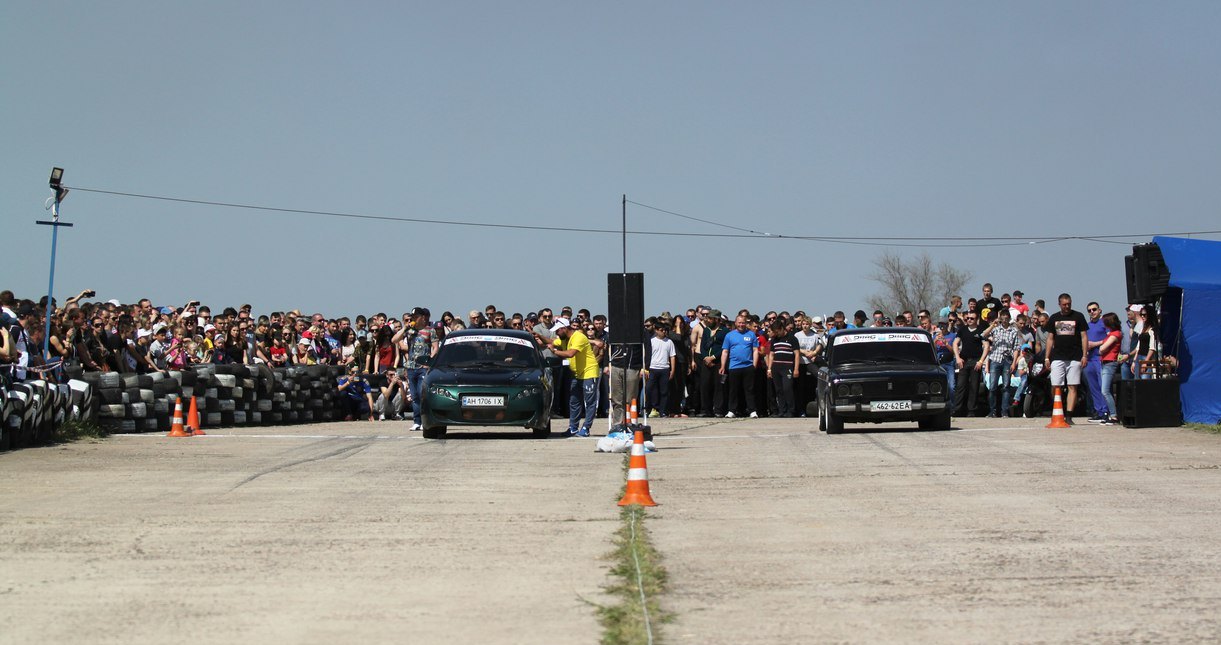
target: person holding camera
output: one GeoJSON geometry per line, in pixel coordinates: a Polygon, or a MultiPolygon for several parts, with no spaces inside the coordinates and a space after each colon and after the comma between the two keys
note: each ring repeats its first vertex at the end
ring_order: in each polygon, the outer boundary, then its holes
{"type": "Polygon", "coordinates": [[[398,372],[392,369],[388,369],[383,372],[387,383],[380,388],[381,397],[375,403],[374,413],[382,420],[402,420],[402,413],[410,399],[407,383],[399,377],[398,372]]]}
{"type": "Polygon", "coordinates": [[[361,377],[359,369],[354,363],[348,368],[347,375],[338,379],[338,389],[341,394],[340,403],[345,415],[344,421],[354,421],[358,416],[367,417],[368,421],[374,421],[372,391],[367,381],[361,377]]]}

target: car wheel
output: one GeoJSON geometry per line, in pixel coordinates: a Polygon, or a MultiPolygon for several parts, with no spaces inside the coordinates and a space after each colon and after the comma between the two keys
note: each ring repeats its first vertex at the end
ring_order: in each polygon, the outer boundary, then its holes
{"type": "Polygon", "coordinates": [[[441,426],[424,427],[422,430],[423,437],[427,439],[443,439],[446,433],[446,426],[440,425],[441,426]]]}
{"type": "Polygon", "coordinates": [[[832,410],[829,405],[824,408],[826,431],[829,434],[835,434],[842,433],[844,429],[844,420],[832,410]]]}

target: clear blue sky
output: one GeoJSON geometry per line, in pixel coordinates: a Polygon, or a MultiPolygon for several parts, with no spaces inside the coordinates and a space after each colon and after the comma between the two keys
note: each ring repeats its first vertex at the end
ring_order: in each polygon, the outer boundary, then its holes
{"type": "MultiPolygon", "coordinates": [[[[5,230],[0,286],[34,298],[45,293],[50,240],[43,209],[50,167],[63,166],[70,186],[293,208],[406,217],[585,228],[618,228],[621,197],[689,215],[769,233],[840,236],[1036,236],[1168,233],[1221,228],[1221,2],[616,2],[287,3],[264,2],[6,2],[0,8],[1,201],[5,230]]],[[[192,296],[214,305],[253,303],[259,311],[290,307],[350,314],[422,305],[459,311],[494,303],[509,312],[566,304],[605,309],[605,274],[621,268],[620,238],[608,235],[466,228],[223,209],[74,192],[64,204],[63,218],[76,224],[61,236],[55,296],[62,299],[87,286],[107,298],[177,304],[192,296]]],[[[707,303],[725,309],[855,310],[877,286],[867,278],[880,247],[788,240],[632,236],[628,270],[645,272],[649,312],[707,303]]],[[[1123,245],[1073,241],[1029,246],[929,250],[975,273],[965,295],[977,295],[983,280],[1050,300],[1062,290],[1118,311],[1124,304],[1123,245]]],[[[632,206],[627,217],[630,229],[722,233],[730,231],[632,206]]]]}

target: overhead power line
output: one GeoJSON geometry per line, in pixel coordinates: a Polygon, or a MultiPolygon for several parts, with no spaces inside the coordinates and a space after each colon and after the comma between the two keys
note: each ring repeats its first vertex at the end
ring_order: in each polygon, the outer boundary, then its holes
{"type": "MultiPolygon", "coordinates": [[[[737,231],[733,233],[679,232],[643,230],[628,230],[626,234],[640,236],[748,239],[780,239],[865,246],[937,248],[997,247],[1020,246],[1054,243],[1074,240],[1116,244],[1131,244],[1121,240],[1133,238],[1147,239],[1155,235],[1170,235],[1181,236],[1221,234],[1221,230],[1162,233],[1044,237],[1029,237],[931,236],[816,236],[769,233],[688,215],[627,199],[628,204],[688,220],[737,231]]],[[[613,229],[480,222],[476,221],[405,217],[269,206],[212,200],[187,198],[80,187],[66,187],[74,191],[130,198],[267,212],[309,215],[377,221],[486,228],[620,235],[624,231],[613,229]]]]}

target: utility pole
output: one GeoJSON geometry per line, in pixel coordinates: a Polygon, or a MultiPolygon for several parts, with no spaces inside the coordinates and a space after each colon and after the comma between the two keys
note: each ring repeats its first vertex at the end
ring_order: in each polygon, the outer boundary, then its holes
{"type": "Polygon", "coordinates": [[[44,338],[44,359],[49,362],[50,358],[49,343],[51,318],[54,311],[53,298],[53,293],[56,259],[58,228],[63,227],[72,227],[73,224],[59,221],[59,215],[60,205],[69,192],[67,188],[62,186],[63,169],[56,167],[51,172],[49,183],[50,188],[55,191],[55,195],[47,201],[51,202],[49,208],[52,213],[52,220],[48,221],[36,220],[36,224],[52,226],[52,238],[50,262],[50,272],[47,301],[45,313],[44,338]]]}

